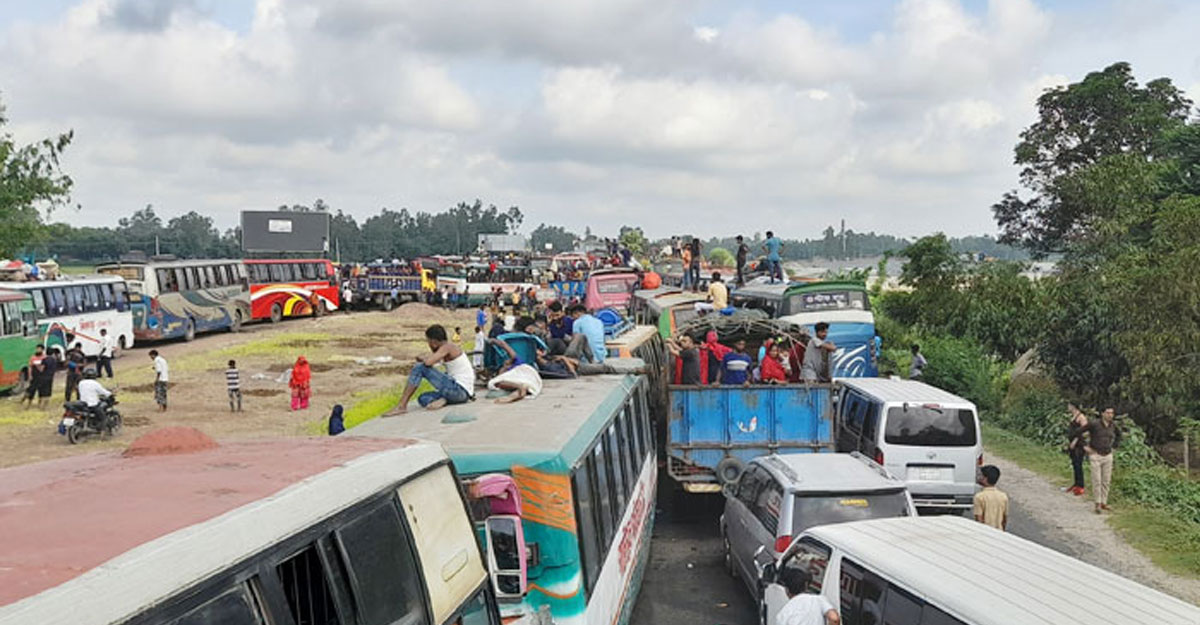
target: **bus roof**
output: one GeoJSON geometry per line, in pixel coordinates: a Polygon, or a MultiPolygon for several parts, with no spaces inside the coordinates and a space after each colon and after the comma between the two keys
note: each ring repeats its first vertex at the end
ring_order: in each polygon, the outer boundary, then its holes
{"type": "Polygon", "coordinates": [[[513,464],[532,466],[561,457],[568,464],[572,464],[600,432],[605,422],[620,406],[639,378],[632,375],[595,375],[566,380],[546,380],[538,397],[513,404],[496,404],[480,395],[476,401],[435,411],[415,409],[401,416],[373,419],[348,431],[354,435],[379,438],[410,437],[435,441],[443,445],[462,474],[474,474],[492,471],[508,471],[513,464]]]}
{"type": "Polygon", "coordinates": [[[807,534],[843,550],[849,557],[976,625],[1051,625],[1072,622],[1120,625],[1171,623],[1200,623],[1200,609],[1160,592],[1019,537],[957,516],[882,519],[821,526],[809,530],[807,534]]]}
{"type": "Polygon", "coordinates": [[[97,266],[97,270],[105,268],[126,266],[165,267],[194,266],[199,265],[218,264],[243,263],[243,259],[181,259],[159,260],[148,259],[150,260],[141,260],[121,261],[102,264],[97,266]]]}
{"type": "Polygon", "coordinates": [[[118,282],[123,281],[122,276],[107,274],[90,274],[88,275],[73,275],[52,280],[39,280],[18,282],[14,281],[0,282],[0,288],[11,290],[18,290],[22,291],[42,287],[59,287],[83,284],[94,284],[118,282]]]}
{"type": "Polygon", "coordinates": [[[778,300],[783,298],[785,292],[791,287],[796,285],[792,283],[779,282],[774,284],[767,283],[749,284],[733,290],[730,297],[753,298],[773,300],[778,300]]]}
{"type": "Polygon", "coordinates": [[[90,454],[0,470],[0,500],[6,504],[0,527],[0,623],[109,623],[118,621],[217,572],[446,457],[438,446],[409,440],[381,441],[348,437],[230,443],[193,453],[124,457],[117,453],[90,454]],[[66,616],[83,604],[87,610],[66,616]],[[29,599],[45,591],[45,600],[29,599]]]}
{"type": "Polygon", "coordinates": [[[837,290],[843,290],[866,291],[866,283],[850,281],[816,281],[814,282],[794,282],[790,284],[788,289],[786,289],[788,293],[809,292],[839,289],[837,290]]]}
{"type": "MultiPolygon", "coordinates": [[[[333,263],[329,259],[313,258],[280,258],[276,259],[244,259],[239,261],[248,264],[260,264],[285,262],[300,263],[333,263]]],[[[380,263],[383,264],[391,264],[389,263],[380,263]]]]}
{"type": "Polygon", "coordinates": [[[912,404],[937,403],[949,406],[975,406],[969,400],[920,381],[886,378],[881,377],[877,378],[863,377],[865,378],[839,378],[838,382],[844,386],[857,389],[881,401],[888,402],[906,402],[912,404]]]}

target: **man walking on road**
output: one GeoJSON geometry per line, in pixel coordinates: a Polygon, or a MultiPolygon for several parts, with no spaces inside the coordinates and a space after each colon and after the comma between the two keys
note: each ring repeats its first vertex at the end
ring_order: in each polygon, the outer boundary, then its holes
{"type": "Polygon", "coordinates": [[[1008,516],[1009,500],[1007,494],[996,488],[1001,473],[998,467],[991,465],[985,465],[980,470],[979,484],[983,487],[981,491],[975,494],[973,500],[973,516],[976,521],[1006,532],[1008,516]]]}
{"type": "Polygon", "coordinates": [[[822,594],[813,594],[808,592],[811,581],[811,573],[806,569],[793,566],[789,566],[780,571],[780,582],[783,586],[788,597],[788,601],[780,610],[776,617],[775,625],[837,625],[841,623],[838,613],[832,604],[822,594]]]}
{"type": "Polygon", "coordinates": [[[97,373],[105,373],[109,379],[113,379],[112,359],[114,355],[116,346],[114,339],[108,333],[106,328],[99,331],[100,335],[100,349],[97,361],[97,373]]]}
{"type": "Polygon", "coordinates": [[[1084,448],[1090,461],[1093,490],[1095,501],[1095,512],[1099,514],[1110,509],[1107,502],[1110,488],[1113,468],[1113,450],[1119,446],[1121,433],[1115,422],[1115,410],[1110,407],[1104,410],[1100,418],[1091,420],[1087,427],[1088,443],[1084,448]]]}
{"type": "Polygon", "coordinates": [[[168,405],[169,366],[165,358],[162,357],[157,350],[151,350],[148,354],[153,363],[153,369],[155,373],[154,388],[154,398],[161,412],[166,412],[168,405]]]}

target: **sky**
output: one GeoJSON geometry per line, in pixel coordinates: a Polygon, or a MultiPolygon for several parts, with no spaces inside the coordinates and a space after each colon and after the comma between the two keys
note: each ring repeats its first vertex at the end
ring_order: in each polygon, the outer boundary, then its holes
{"type": "Polygon", "coordinates": [[[361,220],[385,208],[435,212],[467,200],[522,208],[526,232],[542,222],[613,235],[623,225],[641,226],[651,236],[691,233],[707,236],[773,231],[788,238],[815,238],[829,224],[910,237],[940,231],[953,235],[995,233],[990,206],[1018,182],[1011,152],[1020,131],[1036,118],[1035,98],[1046,88],[1073,82],[1116,61],[1129,61],[1142,82],[1165,75],[1200,101],[1200,48],[1194,46],[1200,3],[1183,0],[903,0],[897,1],[535,0],[6,0],[0,3],[0,93],[14,138],[26,143],[70,129],[76,134],[62,165],[75,181],[71,208],[58,208],[50,218],[79,225],[108,225],[150,203],[165,218],[196,210],[224,229],[238,224],[239,212],[321,200],[361,220]]]}

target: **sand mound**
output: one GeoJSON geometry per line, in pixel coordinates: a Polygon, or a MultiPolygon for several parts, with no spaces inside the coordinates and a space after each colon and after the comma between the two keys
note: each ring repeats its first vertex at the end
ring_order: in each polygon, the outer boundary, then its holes
{"type": "Polygon", "coordinates": [[[189,453],[218,447],[217,441],[195,428],[184,426],[172,426],[155,430],[135,439],[122,455],[126,457],[173,454],[178,453],[189,453]]]}

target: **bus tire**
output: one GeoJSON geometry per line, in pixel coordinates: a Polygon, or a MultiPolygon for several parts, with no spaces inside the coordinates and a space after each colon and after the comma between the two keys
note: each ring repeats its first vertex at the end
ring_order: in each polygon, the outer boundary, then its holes
{"type": "Polygon", "coordinates": [[[745,470],[745,463],[735,457],[726,457],[718,463],[716,470],[716,474],[719,481],[723,484],[736,484],[740,479],[745,470]]]}
{"type": "Polygon", "coordinates": [[[389,312],[393,310],[395,302],[390,296],[385,296],[382,302],[382,306],[385,311],[389,312]]]}
{"type": "Polygon", "coordinates": [[[278,302],[272,305],[270,312],[270,319],[271,323],[278,323],[282,320],[283,316],[282,307],[278,302]]]}
{"type": "Polygon", "coordinates": [[[244,322],[244,317],[240,309],[234,311],[229,329],[229,332],[234,333],[240,332],[241,329],[244,322]]]}
{"type": "Polygon", "coordinates": [[[195,326],[194,320],[190,317],[186,320],[185,325],[184,339],[186,342],[190,342],[194,340],[196,335],[195,326]]]}
{"type": "Polygon", "coordinates": [[[127,338],[122,334],[118,339],[118,347],[121,352],[124,352],[128,347],[128,343],[127,338]]]}

